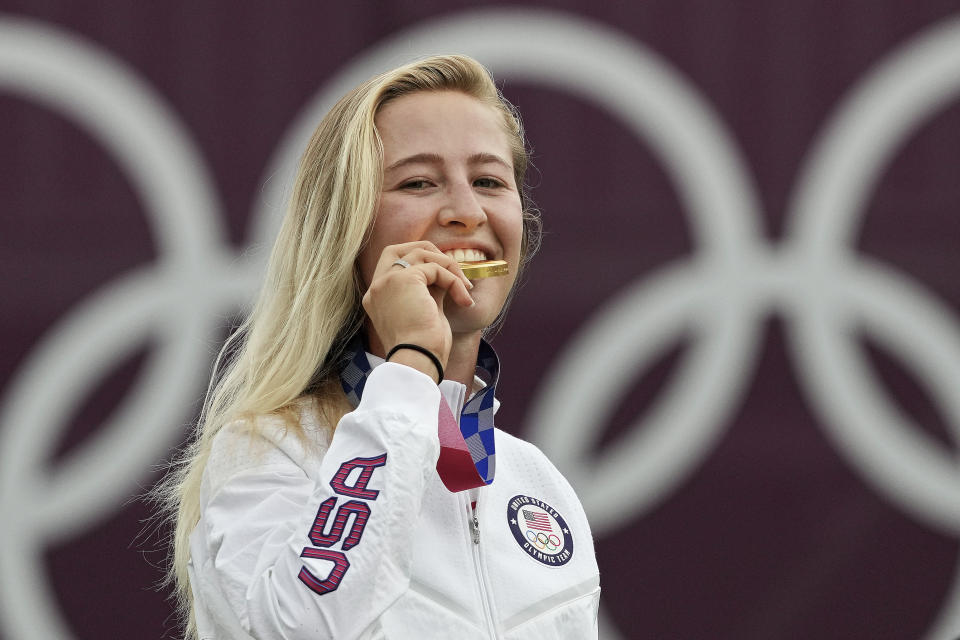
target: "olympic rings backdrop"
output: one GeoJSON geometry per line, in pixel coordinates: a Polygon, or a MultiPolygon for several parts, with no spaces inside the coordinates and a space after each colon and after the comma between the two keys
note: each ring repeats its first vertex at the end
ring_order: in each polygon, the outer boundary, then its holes
{"type": "Polygon", "coordinates": [[[309,132],[336,97],[373,72],[430,52],[464,52],[486,63],[522,113],[535,150],[534,193],[545,220],[545,242],[496,345],[503,360],[499,425],[538,444],[575,484],[593,524],[602,576],[601,636],[612,639],[952,639],[960,636],[960,14],[955,0],[837,0],[718,3],[710,0],[652,0],[640,3],[478,3],[429,1],[244,3],[13,2],[0,2],[0,327],[0,639],[28,640],[173,637],[167,593],[157,589],[163,534],[144,526],[150,510],[141,498],[194,420],[224,328],[252,298],[276,224],[293,163],[309,132]]]}

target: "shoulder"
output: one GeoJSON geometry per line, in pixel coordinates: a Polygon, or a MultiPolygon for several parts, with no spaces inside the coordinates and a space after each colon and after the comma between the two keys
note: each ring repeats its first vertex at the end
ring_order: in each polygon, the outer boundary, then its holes
{"type": "Polygon", "coordinates": [[[574,491],[567,480],[559,470],[537,446],[530,442],[505,432],[497,428],[496,433],[497,459],[498,474],[504,470],[509,470],[510,475],[522,477],[527,482],[540,487],[556,486],[573,495],[574,491]]]}
{"type": "Polygon", "coordinates": [[[325,450],[331,440],[332,430],[322,419],[319,403],[314,397],[306,396],[298,399],[286,407],[274,413],[246,417],[234,420],[223,426],[214,437],[214,450],[236,450],[251,452],[256,450],[258,446],[278,450],[295,459],[300,459],[309,454],[310,450],[319,448],[325,450]]]}
{"type": "Polygon", "coordinates": [[[513,460],[524,463],[548,466],[555,470],[555,468],[544,453],[534,444],[521,438],[508,433],[499,428],[496,428],[496,442],[498,454],[502,452],[507,454],[513,460]]]}
{"type": "Polygon", "coordinates": [[[240,418],[226,424],[214,435],[209,456],[204,471],[204,492],[211,497],[231,478],[243,472],[281,471],[285,469],[295,472],[299,470],[304,473],[317,466],[328,448],[333,430],[322,420],[319,404],[315,398],[305,397],[297,400],[283,410],[275,413],[240,418]]]}

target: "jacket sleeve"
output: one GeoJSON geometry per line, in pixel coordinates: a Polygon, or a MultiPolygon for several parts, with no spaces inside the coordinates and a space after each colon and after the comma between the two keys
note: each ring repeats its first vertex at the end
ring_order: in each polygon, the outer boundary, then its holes
{"type": "Polygon", "coordinates": [[[426,481],[434,471],[438,454],[437,420],[440,392],[429,377],[400,364],[384,363],[369,375],[360,406],[341,420],[324,455],[309,465],[274,450],[259,463],[233,474],[204,502],[201,519],[191,538],[192,579],[199,630],[210,629],[210,637],[233,637],[240,632],[257,639],[357,639],[374,637],[381,614],[408,588],[414,535],[426,481]]]}

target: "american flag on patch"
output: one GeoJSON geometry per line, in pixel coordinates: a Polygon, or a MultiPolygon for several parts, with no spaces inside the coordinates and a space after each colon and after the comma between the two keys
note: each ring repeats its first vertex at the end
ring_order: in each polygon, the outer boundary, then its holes
{"type": "Polygon", "coordinates": [[[552,527],[549,516],[544,513],[540,513],[529,511],[524,509],[522,512],[527,525],[529,528],[543,531],[552,532],[552,527]]]}

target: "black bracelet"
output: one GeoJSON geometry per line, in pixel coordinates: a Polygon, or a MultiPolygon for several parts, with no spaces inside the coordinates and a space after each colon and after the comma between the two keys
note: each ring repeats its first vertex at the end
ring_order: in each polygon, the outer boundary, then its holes
{"type": "Polygon", "coordinates": [[[436,368],[439,376],[438,381],[438,385],[444,378],[444,370],[438,358],[429,350],[419,345],[407,343],[401,343],[394,346],[387,354],[385,360],[389,361],[392,356],[398,351],[404,349],[410,349],[421,353],[429,358],[436,368]]]}

